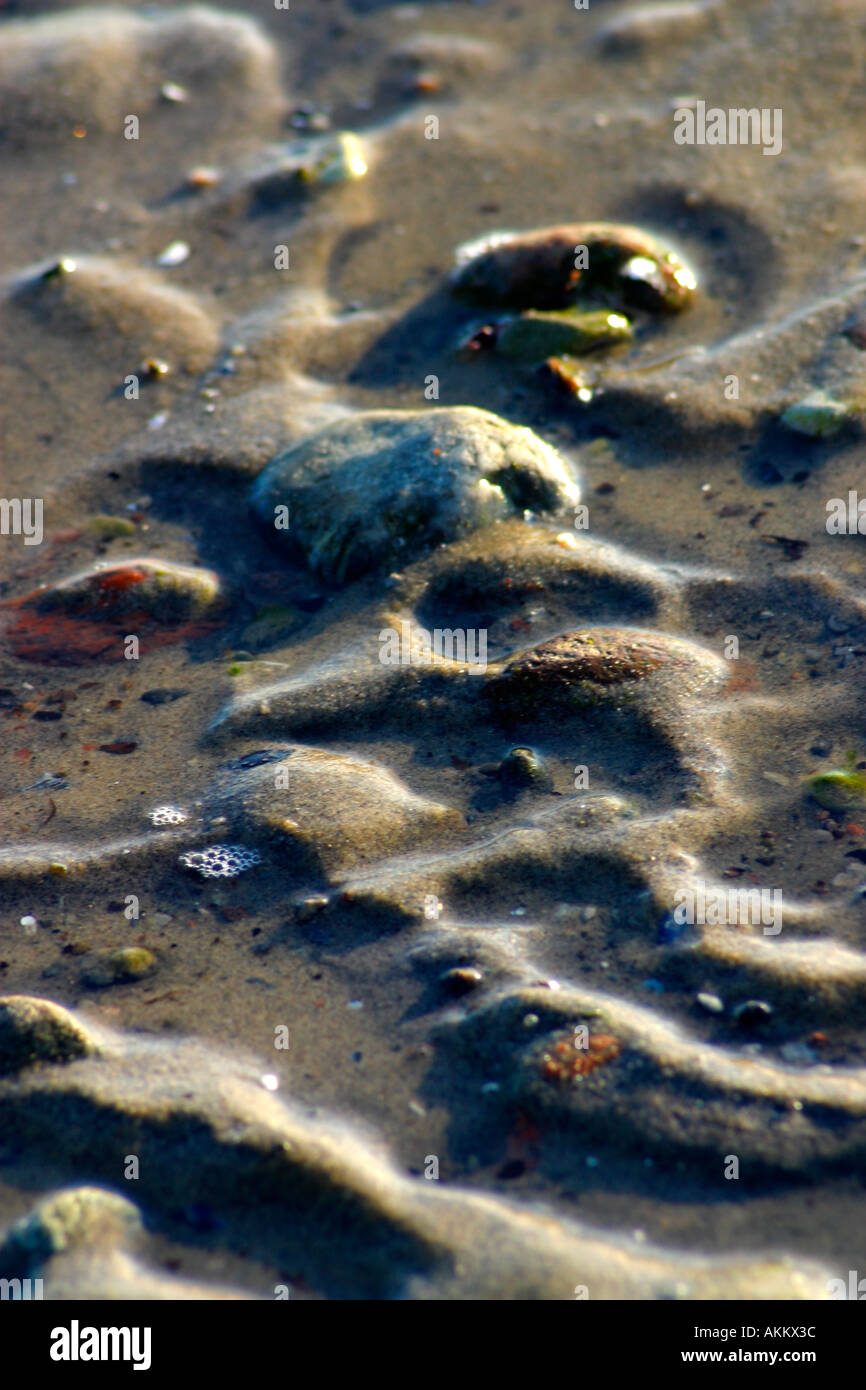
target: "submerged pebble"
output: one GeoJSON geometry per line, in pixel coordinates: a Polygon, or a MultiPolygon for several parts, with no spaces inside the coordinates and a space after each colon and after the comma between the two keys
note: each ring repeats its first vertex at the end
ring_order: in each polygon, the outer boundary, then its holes
{"type": "Polygon", "coordinates": [[[0,1076],[13,1074],[37,1062],[66,1063],[89,1055],[97,1049],[87,1031],[69,1011],[47,1000],[11,995],[0,1000],[0,1076]]]}
{"type": "Polygon", "coordinates": [[[227,762],[222,765],[226,771],[243,771],[276,762],[281,762],[291,754],[292,748],[276,748],[255,750],[227,762]]]}
{"type": "Polygon", "coordinates": [[[156,258],[157,264],[164,268],[171,268],[184,263],[190,255],[190,248],[187,242],[181,241],[173,241],[156,258]]]}
{"type": "Polygon", "coordinates": [[[82,972],[82,982],[94,988],[107,987],[116,984],[131,983],[151,975],[157,968],[156,958],[152,952],[143,947],[127,947],[97,952],[86,964],[82,972]]]}
{"type": "MultiPolygon", "coordinates": [[[[561,390],[585,404],[590,402],[594,395],[594,379],[589,374],[585,365],[580,358],[567,354],[560,354],[548,358],[545,363],[545,368],[555,383],[561,390]]],[[[574,539],[573,534],[566,543],[570,544],[574,539]]]]}
{"type": "Polygon", "coordinates": [[[299,176],[303,181],[325,185],[353,181],[364,177],[368,168],[362,141],[352,132],[341,131],[327,137],[315,146],[313,152],[300,164],[299,176]]]}
{"type": "Polygon", "coordinates": [[[632,331],[629,320],[623,315],[603,310],[582,310],[573,308],[560,311],[544,311],[530,310],[499,325],[496,332],[496,350],[506,356],[525,361],[539,361],[553,355],[581,355],[602,347],[609,347],[629,340],[632,331]]]}
{"type": "Polygon", "coordinates": [[[10,1226],[0,1248],[0,1266],[25,1274],[41,1267],[50,1257],[80,1248],[89,1251],[119,1243],[134,1243],[142,1233],[142,1222],[137,1207],[125,1198],[100,1188],[81,1186],[44,1197],[33,1210],[10,1226]]]}
{"type": "Polygon", "coordinates": [[[561,309],[579,299],[647,309],[652,312],[677,312],[689,306],[697,286],[696,277],[675,252],[638,228],[622,224],[576,223],[549,227],[525,233],[497,233],[459,248],[452,282],[455,292],[518,308],[561,309]]]}
{"type": "Polygon", "coordinates": [[[252,512],[278,543],[299,545],[311,567],[338,584],[368,571],[407,562],[432,545],[453,540],[479,527],[528,509],[551,513],[579,502],[579,490],[566,462],[529,428],[514,426],[492,413],[472,407],[446,407],[421,411],[370,411],[339,421],[277,456],[258,478],[251,493],[252,512]]]}
{"type": "Polygon", "coordinates": [[[220,606],[222,599],[219,580],[213,572],[165,561],[138,559],[119,565],[97,566],[25,596],[0,603],[0,610],[11,610],[14,616],[8,631],[8,640],[14,655],[27,660],[70,666],[114,649],[122,650],[123,639],[131,632],[156,647],[195,634],[195,624],[220,606]]]}
{"type": "Polygon", "coordinates": [[[33,790],[62,790],[68,788],[68,783],[65,777],[55,774],[45,774],[37,780],[37,781],[22,788],[22,792],[33,790]]]}
{"type": "Polygon", "coordinates": [[[449,994],[458,997],[470,992],[478,987],[482,982],[483,976],[481,971],[473,967],[454,967],[443,972],[440,977],[440,982],[449,994]]]}
{"type": "Polygon", "coordinates": [[[866,774],[852,768],[847,769],[835,769],[817,774],[809,778],[805,784],[809,795],[825,809],[832,811],[843,811],[862,804],[866,801],[866,774]]]}
{"type": "Polygon", "coordinates": [[[656,944],[664,946],[680,946],[692,944],[695,938],[694,929],[688,924],[680,922],[671,913],[667,913],[659,921],[656,928],[656,944]]]}
{"type": "Polygon", "coordinates": [[[188,171],[186,178],[186,186],[193,190],[200,190],[213,187],[220,181],[222,171],[210,166],[196,166],[188,171]]]}
{"type": "Polygon", "coordinates": [[[108,540],[123,537],[136,536],[136,525],[127,518],[99,514],[91,518],[86,524],[87,530],[101,540],[108,540]]]}
{"type": "Polygon", "coordinates": [[[850,408],[844,403],[833,398],[823,390],[815,390],[800,401],[787,408],[781,416],[781,423],[794,432],[813,438],[827,438],[836,435],[851,418],[850,408]]]}
{"type": "Polygon", "coordinates": [[[749,1029],[757,1027],[767,1022],[773,1013],[772,1006],[761,1000],[750,999],[739,1004],[732,1011],[733,1020],[741,1027],[749,1029]]]}
{"type": "Polygon", "coordinates": [[[277,208],[287,200],[295,200],[306,191],[358,181],[366,175],[368,167],[365,149],[359,137],[352,132],[340,131],[293,142],[287,146],[269,147],[264,157],[252,167],[239,169],[231,182],[235,197],[252,198],[253,207],[260,210],[277,208]]]}
{"type": "Polygon", "coordinates": [[[537,791],[551,792],[553,788],[553,779],[543,758],[530,748],[524,747],[516,747],[510,750],[499,766],[499,776],[504,789],[514,792],[531,788],[537,791]]]}
{"type": "Polygon", "coordinates": [[[568,705],[594,699],[594,693],[639,682],[672,660],[674,655],[665,643],[642,634],[598,629],[567,633],[517,656],[503,670],[492,678],[487,688],[490,696],[501,710],[516,714],[534,707],[539,697],[568,705]]]}
{"type": "Polygon", "coordinates": [[[242,641],[255,651],[267,649],[295,633],[306,621],[305,615],[296,608],[288,604],[271,604],[261,607],[252,621],[241,632],[242,641]]]}
{"type": "Polygon", "coordinates": [[[117,565],[98,566],[19,599],[5,601],[3,607],[31,607],[43,613],[56,612],[109,619],[140,613],[162,622],[170,622],[199,616],[217,604],[220,598],[219,580],[213,572],[172,562],[144,558],[117,565]]]}
{"type": "Polygon", "coordinates": [[[188,690],[180,688],[156,688],[141,693],[140,700],[151,705],[159,705],[173,702],[184,697],[189,694],[188,690]]]}
{"type": "Polygon", "coordinates": [[[300,900],[295,909],[295,919],[301,923],[309,921],[322,912],[328,907],[329,899],[323,894],[309,896],[300,900]]]}
{"type": "Polygon", "coordinates": [[[75,258],[64,256],[37,267],[33,272],[33,277],[44,282],[49,282],[56,279],[74,274],[77,269],[77,263],[75,258]]]}

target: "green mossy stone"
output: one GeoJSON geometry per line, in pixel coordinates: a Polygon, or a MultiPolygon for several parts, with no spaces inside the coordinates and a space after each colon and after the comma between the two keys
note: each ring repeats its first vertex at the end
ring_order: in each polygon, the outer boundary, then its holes
{"type": "Polygon", "coordinates": [[[97,988],[118,984],[132,983],[151,975],[157,969],[157,961],[152,952],[142,947],[126,947],[98,953],[85,967],[82,973],[82,979],[85,984],[97,988]]]}
{"type": "Polygon", "coordinates": [[[553,780],[544,760],[533,749],[526,747],[516,747],[511,749],[500,764],[499,771],[500,780],[505,790],[514,793],[528,789],[546,792],[553,791],[553,780]]]}
{"type": "Polygon", "coordinates": [[[12,1225],[0,1247],[0,1270],[18,1271],[18,1277],[30,1270],[37,1269],[52,1257],[82,1247],[125,1245],[133,1243],[142,1233],[141,1217],[135,1205],[119,1195],[93,1187],[79,1187],[54,1194],[42,1200],[35,1209],[12,1225]]]}
{"type": "Polygon", "coordinates": [[[46,1000],[21,996],[10,996],[0,1001],[0,1075],[11,1075],[37,1062],[67,1063],[94,1053],[97,1049],[85,1027],[67,1010],[46,1000]]]}
{"type": "Polygon", "coordinates": [[[806,789],[813,799],[825,809],[832,811],[843,811],[856,807],[866,805],[866,775],[858,771],[837,769],[814,775],[807,780],[806,789]]]}
{"type": "Polygon", "coordinates": [[[254,619],[242,630],[241,640],[254,651],[266,649],[287,638],[303,626],[306,617],[300,611],[289,605],[278,604],[262,607],[254,619]]]}
{"type": "Polygon", "coordinates": [[[827,438],[836,435],[851,418],[850,408],[844,403],[834,399],[821,389],[812,392],[802,400],[790,406],[781,417],[781,423],[794,432],[813,438],[827,438]]]}
{"type": "Polygon", "coordinates": [[[514,425],[483,409],[461,406],[409,411],[368,411],[334,423],[274,458],[258,478],[249,497],[253,514],[279,545],[302,550],[310,566],[332,582],[342,583],[381,568],[396,569],[419,558],[431,546],[454,541],[482,527],[528,510],[551,514],[580,502],[579,490],[567,462],[529,428],[514,425]],[[292,523],[287,531],[274,527],[279,508],[288,508],[292,523]]]}
{"type": "Polygon", "coordinates": [[[137,532],[134,523],[126,518],[101,514],[91,518],[86,524],[86,530],[101,540],[135,536],[137,532]]]}
{"type": "Polygon", "coordinates": [[[532,362],[559,355],[579,356],[605,346],[610,347],[628,340],[631,336],[631,325],[625,316],[601,309],[595,310],[570,309],[558,312],[529,311],[500,325],[497,340],[497,350],[508,357],[532,362]]]}

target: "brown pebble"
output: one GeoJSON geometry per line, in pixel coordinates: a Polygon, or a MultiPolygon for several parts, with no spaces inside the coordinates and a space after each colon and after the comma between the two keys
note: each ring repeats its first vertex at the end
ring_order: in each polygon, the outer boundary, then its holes
{"type": "Polygon", "coordinates": [[[206,167],[196,167],[189,171],[187,178],[187,183],[190,188],[198,189],[211,187],[217,184],[221,177],[218,170],[206,167]]]}
{"type": "Polygon", "coordinates": [[[440,977],[440,981],[450,994],[459,996],[469,992],[478,987],[483,978],[482,972],[475,968],[469,967],[455,967],[444,972],[440,977]]]}
{"type": "Polygon", "coordinates": [[[295,910],[295,917],[297,921],[302,922],[308,921],[328,906],[328,898],[323,895],[316,895],[305,898],[298,903],[295,910]]]}

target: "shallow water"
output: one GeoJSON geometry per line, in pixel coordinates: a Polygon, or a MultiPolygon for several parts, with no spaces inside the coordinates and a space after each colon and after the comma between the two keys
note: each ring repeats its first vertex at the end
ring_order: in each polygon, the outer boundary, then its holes
{"type": "Polygon", "coordinates": [[[826,1297],[828,1278],[863,1268],[861,1163],[866,1142],[863,808],[827,812],[803,787],[809,775],[862,760],[862,541],[828,532],[826,504],[859,486],[864,362],[855,331],[864,301],[863,7],[843,0],[646,5],[328,3],[296,0],[289,11],[248,4],[237,29],[183,12],[129,27],[134,8],[19,7],[2,18],[0,128],[4,161],[2,495],[44,498],[44,541],[0,536],[1,990],[59,1003],[91,1029],[95,1056],[31,1066],[0,1082],[3,1225],[58,1187],[96,1183],[137,1202],[149,1229],[132,1267],[113,1227],[52,1264],[56,1297],[189,1279],[195,1296],[252,1295],[464,1297],[642,1297],[826,1297]],[[276,453],[350,411],[476,405],[536,431],[575,470],[590,525],[575,532],[570,514],[498,522],[345,585],[330,584],[263,536],[248,511],[249,482],[276,453]],[[459,244],[492,231],[598,220],[634,223],[676,247],[699,276],[695,306],[667,319],[642,318],[632,344],[591,358],[591,400],[568,397],[542,372],[494,353],[460,356],[454,346],[486,313],[452,295],[447,278],[459,244]],[[516,713],[476,677],[381,666],[378,632],[399,622],[488,632],[490,665],[576,629],[649,629],[672,663],[630,700],[561,709],[545,690],[516,713]],[[168,642],[161,628],[144,631],[138,660],[69,635],[41,652],[15,638],[14,601],[102,561],[145,556],[215,570],[226,601],[168,642]],[[361,136],[370,170],[358,181],[308,189],[271,177],[276,147],[295,140],[312,111],[361,136]],[[673,108],[685,98],[782,110],[783,151],[675,144],[673,108]],[[678,935],[667,921],[682,891],[699,884],[782,893],[782,930],[710,922],[678,935]],[[783,410],[817,388],[852,405],[852,420],[829,440],[798,435],[778,423],[783,410]],[[136,944],[154,952],[155,973],[98,990],[83,979],[97,952],[136,944]],[[219,841],[256,848],[262,862],[231,880],[185,872],[179,856],[219,841]],[[544,757],[554,785],[509,795],[492,770],[515,744],[544,757]],[[564,1080],[544,1062],[581,1025],[603,1043],[564,1080]],[[127,400],[123,382],[149,358],[170,368],[127,400]],[[185,809],[184,823],[155,829],[148,814],[163,804],[185,809]],[[462,994],[439,977],[458,966],[483,976],[462,994]],[[132,533],[106,536],[98,516],[131,520],[132,533]],[[156,259],[179,240],[190,256],[170,269],[156,259]],[[284,626],[263,635],[260,616],[276,603],[284,626]],[[198,166],[218,172],[194,190],[184,180],[198,166]],[[752,999],[771,1006],[765,1019],[735,1010],[752,999]],[[137,1185],[123,1179],[128,1154],[142,1159],[137,1185]],[[39,278],[61,256],[76,270],[39,278]],[[267,748],[285,762],[238,759],[267,748]]]}

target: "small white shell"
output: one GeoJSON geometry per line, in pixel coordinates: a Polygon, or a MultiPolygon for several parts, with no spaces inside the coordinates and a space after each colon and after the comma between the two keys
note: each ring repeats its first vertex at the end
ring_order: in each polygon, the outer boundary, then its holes
{"type": "Polygon", "coordinates": [[[167,246],[157,258],[157,264],[162,267],[167,268],[178,266],[187,260],[190,254],[190,248],[187,242],[179,241],[174,241],[167,246]]]}

